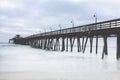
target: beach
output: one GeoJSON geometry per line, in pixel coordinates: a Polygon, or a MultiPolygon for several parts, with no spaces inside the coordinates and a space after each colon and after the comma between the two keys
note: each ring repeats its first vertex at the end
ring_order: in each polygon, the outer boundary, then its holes
{"type": "Polygon", "coordinates": [[[10,72],[4,73],[0,73],[0,80],[119,80],[120,78],[120,71],[116,71],[114,72],[95,72],[87,73],[73,72],[15,72],[11,73],[13,72],[9,73],[10,72]]]}
{"type": "Polygon", "coordinates": [[[115,59],[115,54],[113,54],[115,48],[113,47],[110,48],[111,52],[111,54],[104,59],[102,60],[100,54],[96,55],[95,53],[91,54],[87,53],[87,50],[85,54],[84,54],[80,52],[79,53],[74,51],[75,52],[68,52],[54,51],[50,51],[33,48],[29,46],[19,45],[14,44],[10,44],[6,43],[7,44],[0,44],[1,48],[0,46],[1,53],[0,51],[0,80],[97,80],[120,80],[120,61],[115,59]]]}

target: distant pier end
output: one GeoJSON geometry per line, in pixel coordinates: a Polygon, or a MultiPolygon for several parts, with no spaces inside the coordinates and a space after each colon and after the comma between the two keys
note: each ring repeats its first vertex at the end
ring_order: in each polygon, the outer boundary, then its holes
{"type": "Polygon", "coordinates": [[[20,43],[19,40],[23,40],[25,38],[23,38],[19,35],[17,35],[11,39],[9,39],[9,43],[13,43],[18,44],[20,43]]]}

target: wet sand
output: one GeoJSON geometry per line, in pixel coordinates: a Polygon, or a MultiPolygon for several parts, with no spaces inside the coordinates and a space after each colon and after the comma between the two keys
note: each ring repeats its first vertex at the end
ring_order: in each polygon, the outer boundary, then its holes
{"type": "Polygon", "coordinates": [[[0,80],[120,80],[120,71],[116,71],[114,72],[94,72],[88,73],[74,72],[4,72],[2,73],[1,71],[0,76],[0,80]]]}

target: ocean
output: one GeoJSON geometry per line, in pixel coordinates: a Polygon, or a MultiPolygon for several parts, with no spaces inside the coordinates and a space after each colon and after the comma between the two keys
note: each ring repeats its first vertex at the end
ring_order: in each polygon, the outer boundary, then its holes
{"type": "Polygon", "coordinates": [[[109,53],[103,60],[101,59],[102,47],[103,43],[102,43],[102,39],[100,40],[99,38],[99,41],[101,41],[99,44],[98,54],[96,55],[95,51],[95,47],[93,47],[93,52],[91,55],[89,52],[89,44],[88,46],[85,53],[84,54],[81,52],[77,52],[77,49],[75,45],[74,48],[73,52],[70,52],[70,49],[68,52],[64,51],[65,52],[58,51],[54,51],[42,50],[37,48],[33,48],[30,46],[14,44],[4,43],[0,43],[0,80],[97,80],[120,80],[120,60],[116,60],[116,44],[115,40],[117,39],[108,39],[108,43],[109,47],[108,51],[109,53]]]}

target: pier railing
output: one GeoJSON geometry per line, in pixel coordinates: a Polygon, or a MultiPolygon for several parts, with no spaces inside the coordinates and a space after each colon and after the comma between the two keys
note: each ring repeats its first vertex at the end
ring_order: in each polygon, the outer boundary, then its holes
{"type": "Polygon", "coordinates": [[[120,19],[115,19],[113,20],[106,21],[95,23],[89,24],[80,26],[74,27],[63,29],[53,31],[41,33],[33,35],[26,37],[27,38],[37,37],[44,36],[58,35],[65,34],[70,34],[74,33],[83,32],[97,30],[111,28],[120,27],[120,19]]]}

